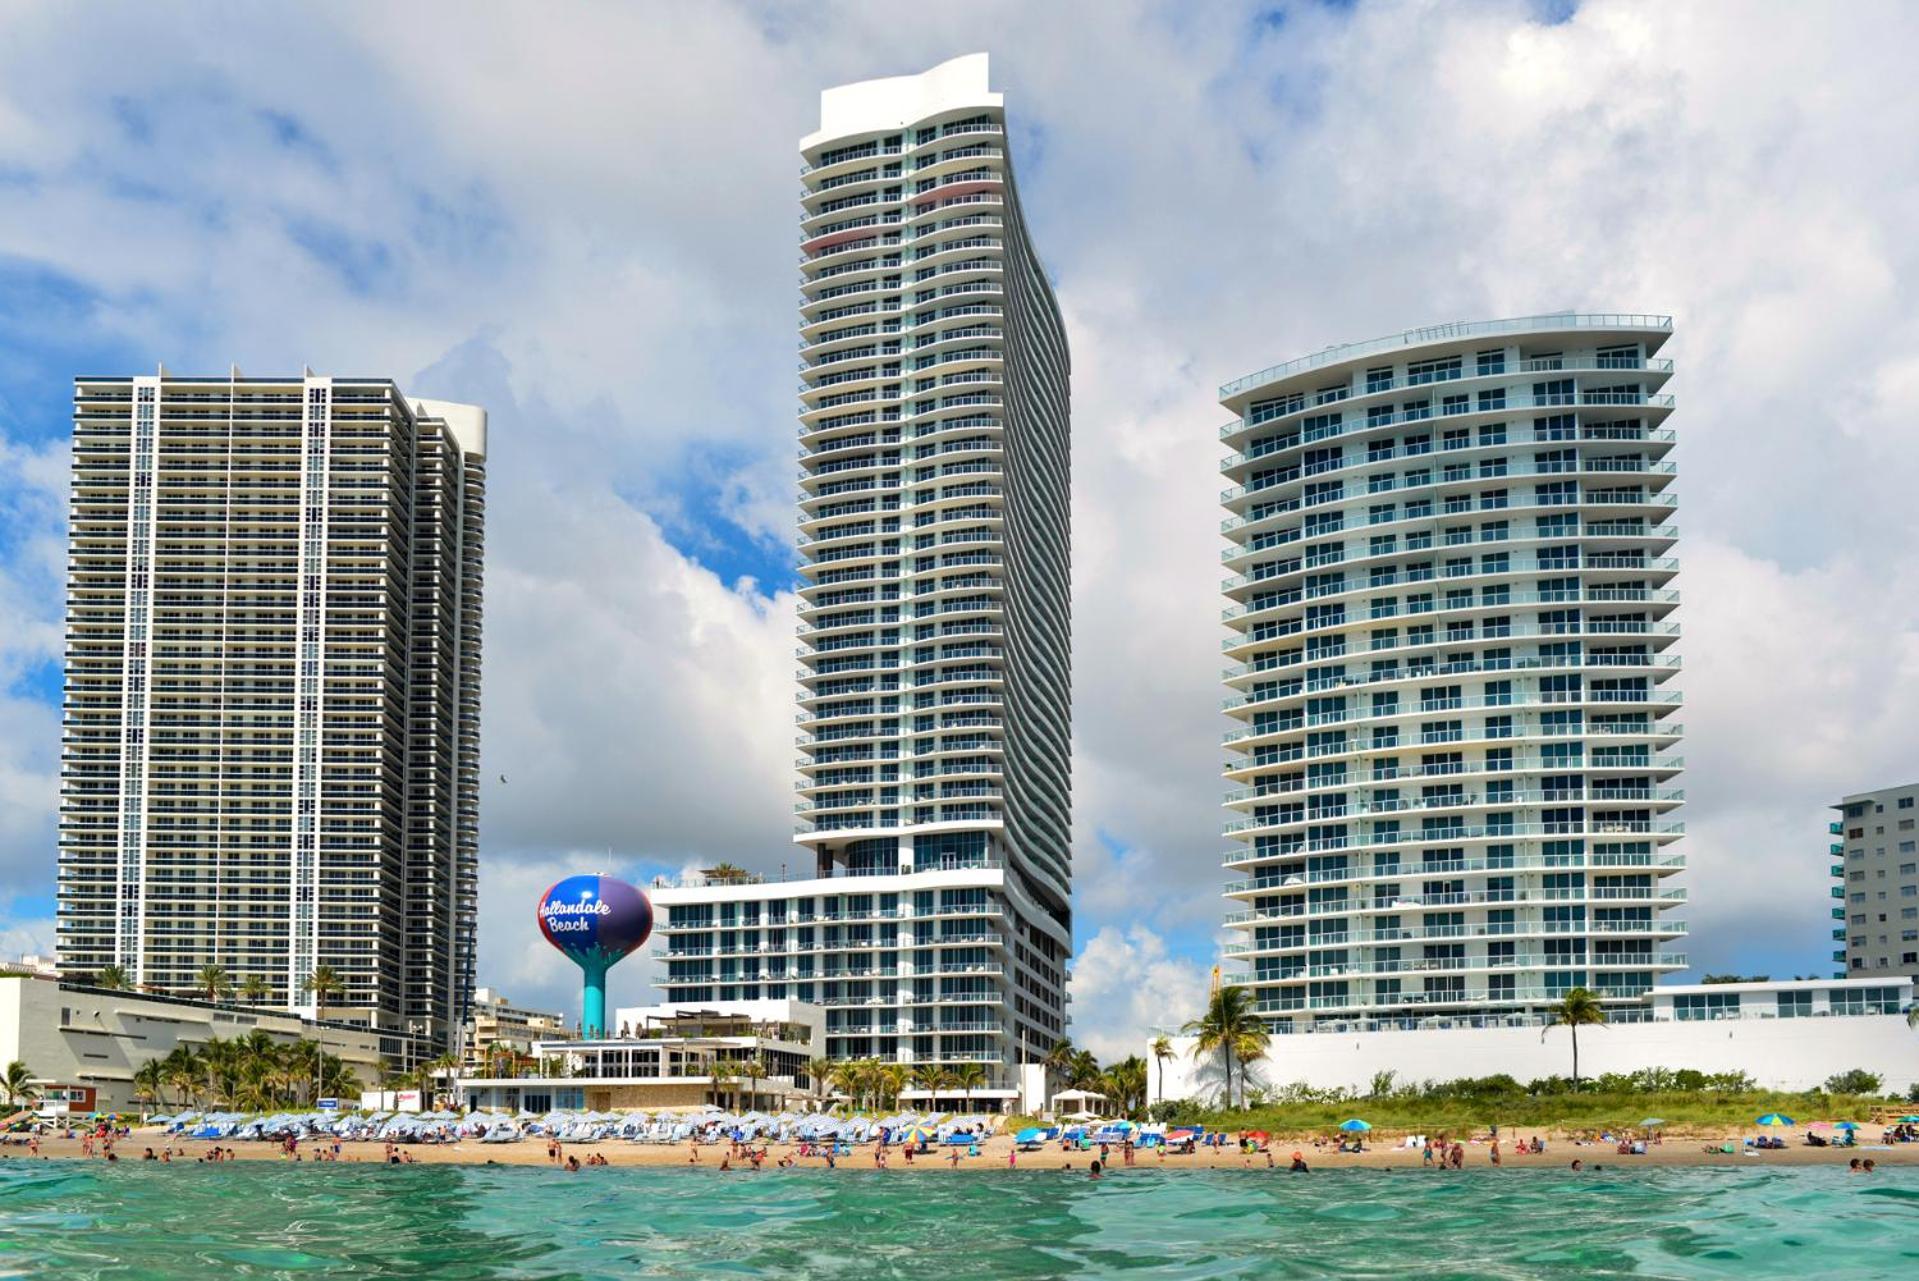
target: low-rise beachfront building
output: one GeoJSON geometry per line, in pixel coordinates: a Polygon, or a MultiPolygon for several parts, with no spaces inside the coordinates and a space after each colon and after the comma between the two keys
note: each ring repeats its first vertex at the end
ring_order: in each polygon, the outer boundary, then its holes
{"type": "Polygon", "coordinates": [[[1525,1018],[1582,986],[1615,1010],[1631,1010],[1664,974],[1683,967],[1679,852],[1677,639],[1671,362],[1657,355],[1673,331],[1667,316],[1559,314],[1436,326],[1328,349],[1225,384],[1224,536],[1228,777],[1229,957],[1248,964],[1241,981],[1272,1032],[1310,1031],[1318,1024],[1422,1017],[1525,1018]]]}
{"type": "MultiPolygon", "coordinates": [[[[1608,1024],[1583,1029],[1578,1043],[1583,1078],[1657,1068],[1712,1073],[1744,1072],[1761,1088],[1797,1090],[1815,1089],[1835,1074],[1861,1068],[1880,1076],[1887,1091],[1902,1093],[1919,1081],[1919,1067],[1906,1017],[1916,998],[1913,978],[1800,980],[1660,986],[1633,1006],[1608,1008],[1608,1024]]],[[[1367,1089],[1377,1073],[1390,1072],[1403,1084],[1508,1074],[1521,1082],[1571,1074],[1569,1037],[1542,1014],[1493,1018],[1433,1016],[1415,1020],[1322,1021],[1272,1036],[1265,1056],[1250,1067],[1250,1085],[1270,1090],[1301,1082],[1316,1088],[1367,1089]]],[[[1155,1059],[1148,1048],[1148,1098],[1215,1097],[1222,1086],[1217,1060],[1195,1053],[1193,1036],[1172,1035],[1170,1056],[1155,1059]]]]}
{"type": "Polygon", "coordinates": [[[503,1050],[519,1055],[533,1055],[536,1043],[569,1040],[575,1035],[564,1014],[516,1007],[498,989],[479,987],[475,991],[464,1038],[464,1063],[469,1068],[481,1067],[503,1050]]]}
{"type": "Polygon", "coordinates": [[[506,1077],[468,1075],[457,1082],[457,1096],[466,1106],[540,1112],[557,1107],[598,1111],[694,1108],[710,1105],[736,1110],[773,1110],[819,1104],[824,1098],[821,1085],[809,1075],[809,1064],[823,1038],[824,1011],[816,1005],[789,1000],[761,1000],[706,1007],[669,1004],[619,1009],[613,1021],[621,1034],[607,1038],[540,1041],[531,1047],[535,1062],[561,1071],[506,1077]]]}
{"type": "Polygon", "coordinates": [[[75,981],[31,976],[0,976],[0,1066],[17,1060],[26,1063],[35,1093],[49,1095],[82,1087],[93,1090],[93,1105],[103,1111],[130,1111],[142,1103],[134,1076],[146,1063],[167,1057],[180,1044],[200,1048],[215,1039],[232,1040],[260,1031],[282,1044],[304,1039],[319,1043],[327,1054],[339,1058],[368,1083],[378,1080],[384,1067],[378,1030],[332,1020],[320,1022],[293,1011],[245,1007],[196,999],[95,987],[75,981]]]}
{"type": "Polygon", "coordinates": [[[1841,817],[1829,824],[1833,906],[1833,960],[1849,977],[1919,976],[1919,782],[1847,796],[1835,806],[1841,817]]]}

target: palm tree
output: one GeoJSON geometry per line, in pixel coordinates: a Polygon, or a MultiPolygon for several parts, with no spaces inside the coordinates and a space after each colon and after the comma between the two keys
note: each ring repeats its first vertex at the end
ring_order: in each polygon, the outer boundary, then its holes
{"type": "Polygon", "coordinates": [[[134,1071],[133,1080],[136,1090],[136,1096],[150,1103],[164,1106],[164,1088],[167,1082],[167,1070],[164,1059],[156,1057],[148,1060],[134,1071]]]}
{"type": "Polygon", "coordinates": [[[915,1084],[927,1094],[928,1106],[936,1109],[939,1095],[957,1088],[956,1074],[936,1064],[917,1069],[914,1074],[915,1084]]]}
{"type": "Polygon", "coordinates": [[[1056,1073],[1065,1074],[1073,1062],[1076,1052],[1070,1040],[1062,1039],[1055,1043],[1043,1060],[1044,1066],[1056,1073]]]}
{"type": "Polygon", "coordinates": [[[746,1059],[740,1066],[741,1073],[748,1081],[751,1106],[757,1107],[758,1082],[769,1074],[766,1061],[758,1055],[746,1059]]]}
{"type": "Polygon", "coordinates": [[[199,969],[196,980],[198,988],[209,1002],[216,1001],[220,996],[230,994],[233,990],[233,984],[227,969],[216,963],[207,963],[199,969]]]}
{"type": "Polygon", "coordinates": [[[32,1086],[31,1073],[24,1061],[12,1060],[0,1073],[0,1093],[10,1105],[31,1102],[37,1095],[37,1090],[32,1086]]]}
{"type": "Polygon", "coordinates": [[[970,1114],[972,1093],[986,1083],[986,1073],[983,1066],[976,1062],[961,1063],[951,1074],[952,1083],[962,1090],[966,1105],[966,1109],[970,1114]]]}
{"type": "Polygon", "coordinates": [[[444,1078],[450,1080],[456,1078],[463,1066],[461,1056],[451,1052],[445,1052],[421,1065],[419,1086],[424,1091],[430,1091],[437,1100],[439,1081],[444,1078]]]}
{"type": "Polygon", "coordinates": [[[816,1094],[823,1103],[830,1087],[829,1077],[833,1070],[833,1062],[825,1057],[813,1057],[806,1062],[806,1072],[816,1094]]]}
{"type": "Polygon", "coordinates": [[[879,1065],[876,1071],[876,1082],[880,1092],[880,1104],[883,1108],[889,1091],[895,1108],[899,1107],[899,1098],[911,1077],[911,1069],[905,1065],[896,1062],[879,1065]]]}
{"type": "Polygon", "coordinates": [[[716,1058],[712,1064],[711,1077],[716,1094],[724,1093],[730,1098],[734,1092],[732,1087],[736,1084],[738,1077],[733,1065],[729,1061],[716,1058]]]}
{"type": "Polygon", "coordinates": [[[1096,1090],[1100,1083],[1101,1067],[1095,1055],[1088,1051],[1081,1050],[1074,1053],[1067,1068],[1067,1076],[1072,1087],[1084,1090],[1096,1090]]]}
{"type": "Polygon", "coordinates": [[[245,1001],[256,1004],[264,1001],[268,998],[271,989],[265,978],[257,974],[250,974],[241,982],[239,989],[240,994],[245,1001]]]}
{"type": "Polygon", "coordinates": [[[132,986],[129,974],[123,966],[112,964],[102,968],[95,976],[93,986],[110,990],[128,990],[132,986]]]}
{"type": "Polygon", "coordinates": [[[203,1066],[200,1055],[191,1044],[182,1043],[175,1046],[173,1050],[161,1060],[165,1067],[166,1083],[179,1091],[178,1097],[183,1105],[191,1102],[201,1088],[203,1066]]]}
{"type": "Polygon", "coordinates": [[[1135,1054],[1113,1065],[1102,1077],[1100,1089],[1116,1102],[1123,1113],[1130,1116],[1142,1109],[1146,1090],[1146,1066],[1144,1060],[1135,1054]]]}
{"type": "Polygon", "coordinates": [[[1574,1088],[1578,1089],[1579,1081],[1577,1031],[1579,1026],[1599,1026],[1607,1023],[1607,1014],[1598,997],[1583,986],[1568,990],[1560,1002],[1551,1009],[1548,1023],[1542,1031],[1542,1043],[1553,1026],[1568,1026],[1572,1048],[1572,1080],[1574,1088]]]}
{"type": "MultiPolygon", "coordinates": [[[[347,990],[344,980],[332,966],[323,963],[316,966],[302,983],[303,991],[314,996],[316,1010],[315,1017],[316,1024],[324,1023],[326,1002],[329,996],[343,996],[347,990]]],[[[320,1039],[319,1053],[324,1057],[324,1028],[316,1028],[320,1039]]],[[[321,1097],[322,1087],[316,1073],[314,1099],[321,1097]]]]}
{"type": "Polygon", "coordinates": [[[320,964],[303,980],[302,991],[315,997],[316,1019],[324,1021],[327,998],[345,995],[346,988],[343,978],[331,965],[320,964]]]}
{"type": "Polygon", "coordinates": [[[1223,1058],[1225,1070],[1225,1099],[1228,1107],[1234,1106],[1233,1083],[1233,1062],[1236,1054],[1244,1064],[1264,1056],[1270,1039],[1263,1023],[1256,1015],[1250,995],[1244,987],[1234,985],[1222,987],[1213,993],[1204,1017],[1187,1022],[1181,1029],[1183,1033],[1195,1035],[1194,1056],[1219,1053],[1223,1058]]]}
{"type": "Polygon", "coordinates": [[[1150,1051],[1158,1068],[1157,1078],[1158,1094],[1158,1101],[1164,1101],[1164,1084],[1165,1064],[1174,1057],[1174,1053],[1171,1038],[1163,1034],[1154,1037],[1150,1044],[1150,1051]]]}

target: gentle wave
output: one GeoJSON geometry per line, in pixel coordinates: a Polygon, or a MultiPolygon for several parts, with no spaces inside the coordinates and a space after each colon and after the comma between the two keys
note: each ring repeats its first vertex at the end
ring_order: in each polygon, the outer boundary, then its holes
{"type": "Polygon", "coordinates": [[[543,1168],[92,1164],[0,1162],[0,1276],[296,1278],[341,1271],[363,1277],[550,1278],[730,1276],[935,1281],[1140,1275],[1182,1278],[1633,1277],[1710,1278],[1841,1275],[1858,1278],[1919,1276],[1919,1170],[1886,1170],[1868,1177],[1825,1169],[1466,1172],[1356,1171],[1300,1176],[1264,1171],[1120,1171],[1096,1183],[1079,1173],[588,1170],[573,1174],[543,1168]]]}

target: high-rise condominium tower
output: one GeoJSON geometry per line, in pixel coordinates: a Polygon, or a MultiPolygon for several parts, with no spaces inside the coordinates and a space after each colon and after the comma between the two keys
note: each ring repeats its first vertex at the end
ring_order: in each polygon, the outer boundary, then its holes
{"type": "Polygon", "coordinates": [[[1832,889],[1833,940],[1840,945],[1832,954],[1833,962],[1844,967],[1844,978],[1869,978],[1887,975],[1919,975],[1919,783],[1848,795],[1835,806],[1841,817],[1830,824],[1832,858],[1844,860],[1831,865],[1831,874],[1840,881],[1832,889]]]}
{"type": "Polygon", "coordinates": [[[345,987],[324,997],[328,1014],[391,1032],[397,1062],[406,1035],[445,1045],[462,1021],[473,983],[485,413],[477,407],[407,399],[391,381],[314,376],[190,378],[160,375],[76,379],[58,924],[62,968],[89,975],[116,965],[132,983],[184,994],[202,988],[202,967],[221,966],[234,984],[264,985],[263,1004],[313,1008],[308,977],[328,965],[345,987]]]}
{"type": "Polygon", "coordinates": [[[1280,1031],[1327,1023],[1528,1019],[1575,986],[1627,1004],[1685,959],[1662,949],[1685,928],[1666,914],[1684,895],[1665,884],[1684,862],[1674,851],[1679,774],[1673,574],[1670,362],[1653,358],[1672,328],[1664,316],[1566,314],[1437,327],[1324,351],[1225,385],[1226,428],[1227,626],[1230,808],[1232,925],[1260,1011],[1280,1031]]]}
{"type": "Polygon", "coordinates": [[[823,93],[821,130],[802,141],[800,363],[800,834],[818,879],[799,883],[665,892],[669,999],[798,997],[827,1005],[827,1054],[915,1063],[980,1063],[1001,1080],[1017,1062],[1037,1060],[1063,1032],[1064,965],[1070,951],[1070,609],[1068,359],[1060,316],[1023,220],[1008,155],[1001,95],[988,90],[986,56],[974,54],[917,75],[852,84],[823,93]]]}

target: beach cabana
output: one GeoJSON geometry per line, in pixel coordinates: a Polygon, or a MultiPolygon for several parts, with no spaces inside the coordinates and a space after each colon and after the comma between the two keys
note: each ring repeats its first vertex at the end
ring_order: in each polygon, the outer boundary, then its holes
{"type": "Polygon", "coordinates": [[[1083,1114],[1090,1118],[1096,1118],[1105,1114],[1102,1109],[1107,1097],[1098,1092],[1081,1089],[1069,1089],[1053,1094],[1049,1107],[1056,1115],[1067,1114],[1083,1114]]]}

